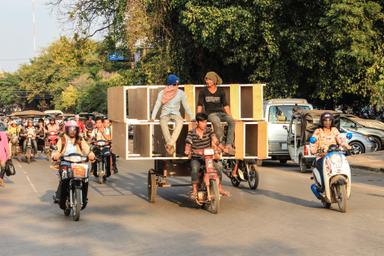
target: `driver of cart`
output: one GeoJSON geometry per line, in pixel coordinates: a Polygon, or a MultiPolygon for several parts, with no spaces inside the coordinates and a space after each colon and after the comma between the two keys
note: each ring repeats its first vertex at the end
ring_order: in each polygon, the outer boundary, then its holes
{"type": "Polygon", "coordinates": [[[180,113],[180,104],[182,104],[187,115],[191,120],[193,115],[188,105],[186,96],[184,92],[178,88],[180,78],[173,74],[169,74],[166,80],[167,86],[163,90],[159,92],[156,103],[152,112],[151,120],[155,120],[159,109],[161,108],[160,120],[160,124],[165,141],[166,142],[165,147],[166,150],[169,155],[173,155],[175,151],[175,144],[179,136],[183,126],[183,118],[180,113]],[[170,133],[168,124],[172,120],[176,123],[172,136],[170,133]]]}
{"type": "Polygon", "coordinates": [[[206,85],[200,93],[198,97],[197,112],[198,113],[202,112],[204,106],[204,110],[208,115],[208,120],[213,124],[214,131],[220,142],[220,147],[226,154],[233,155],[236,153],[233,147],[235,129],[235,122],[232,116],[229,104],[227,102],[224,90],[220,87],[218,85],[222,84],[222,80],[220,76],[215,72],[211,71],[205,75],[205,81],[206,85]],[[226,135],[226,139],[224,142],[224,130],[221,125],[221,121],[227,122],[228,126],[228,130],[226,135]]]}
{"type": "MultiPolygon", "coordinates": [[[[64,127],[65,129],[65,134],[58,140],[57,147],[57,151],[53,154],[52,159],[54,161],[58,161],[62,155],[69,155],[75,153],[80,154],[84,156],[88,156],[88,160],[92,162],[95,160],[95,155],[90,149],[89,145],[84,141],[80,135],[79,128],[76,121],[71,120],[66,122],[64,127]]],[[[60,179],[58,187],[55,195],[53,199],[55,203],[59,202],[61,196],[63,184],[62,180],[60,179]]],[[[85,202],[87,201],[85,198],[85,202]]]]}
{"type": "MultiPolygon", "coordinates": [[[[192,199],[196,198],[197,194],[197,188],[199,180],[199,174],[200,168],[204,161],[201,157],[196,151],[208,148],[213,148],[215,151],[215,159],[220,159],[220,149],[217,145],[219,144],[217,138],[215,134],[210,127],[207,127],[208,114],[201,112],[196,115],[196,128],[189,131],[186,139],[185,154],[191,158],[191,174],[192,190],[191,197],[192,199]]],[[[226,196],[230,196],[229,192],[223,190],[221,182],[222,180],[222,172],[223,168],[220,161],[214,161],[214,165],[217,171],[220,178],[219,190],[220,194],[226,196]]]]}
{"type": "Polygon", "coordinates": [[[320,118],[320,127],[315,130],[312,137],[316,138],[316,142],[311,145],[311,150],[312,154],[316,155],[316,162],[315,164],[321,175],[323,178],[323,159],[327,152],[330,145],[339,145],[347,149],[351,149],[351,146],[346,143],[340,135],[339,130],[335,127],[334,122],[335,124],[334,116],[328,112],[324,112],[320,118]]]}
{"type": "Polygon", "coordinates": [[[95,127],[92,132],[91,135],[92,140],[96,141],[99,140],[105,140],[110,141],[111,139],[111,134],[107,132],[103,124],[103,120],[101,117],[97,117],[95,123],[95,127]]]}

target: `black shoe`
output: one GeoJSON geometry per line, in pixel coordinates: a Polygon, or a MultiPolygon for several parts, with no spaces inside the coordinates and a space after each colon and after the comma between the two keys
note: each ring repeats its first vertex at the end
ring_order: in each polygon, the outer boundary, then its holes
{"type": "Polygon", "coordinates": [[[113,169],[114,174],[117,174],[118,172],[118,168],[115,166],[113,169]]]}

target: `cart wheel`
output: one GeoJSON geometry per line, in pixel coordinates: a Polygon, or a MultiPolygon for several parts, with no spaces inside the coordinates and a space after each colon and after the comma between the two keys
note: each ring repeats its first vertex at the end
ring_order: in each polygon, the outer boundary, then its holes
{"type": "Polygon", "coordinates": [[[153,169],[150,169],[148,172],[148,198],[149,202],[154,203],[155,203],[156,199],[157,192],[157,188],[156,175],[153,169]]]}

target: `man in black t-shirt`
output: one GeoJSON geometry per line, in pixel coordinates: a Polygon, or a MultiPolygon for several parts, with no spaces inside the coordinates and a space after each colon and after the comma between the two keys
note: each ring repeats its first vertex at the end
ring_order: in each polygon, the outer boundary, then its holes
{"type": "Polygon", "coordinates": [[[199,94],[198,100],[197,113],[202,112],[204,106],[205,111],[208,115],[208,119],[213,125],[214,131],[220,142],[221,143],[226,145],[222,148],[225,153],[233,155],[236,154],[232,146],[234,139],[234,120],[231,115],[230,107],[226,99],[224,90],[216,85],[223,83],[222,82],[222,78],[214,72],[208,72],[205,77],[205,82],[207,86],[203,88],[203,89],[199,94]],[[221,121],[227,122],[228,126],[226,141],[223,141],[224,133],[223,129],[221,126],[221,121]]]}

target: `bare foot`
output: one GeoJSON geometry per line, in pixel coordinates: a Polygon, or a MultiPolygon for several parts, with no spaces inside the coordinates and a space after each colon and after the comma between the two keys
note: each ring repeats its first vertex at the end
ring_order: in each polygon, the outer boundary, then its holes
{"type": "Polygon", "coordinates": [[[223,190],[221,190],[220,193],[223,197],[224,196],[230,197],[230,195],[231,197],[230,192],[223,190]]]}
{"type": "Polygon", "coordinates": [[[0,179],[0,186],[3,187],[4,187],[4,181],[1,177],[0,179]]]}

